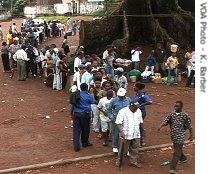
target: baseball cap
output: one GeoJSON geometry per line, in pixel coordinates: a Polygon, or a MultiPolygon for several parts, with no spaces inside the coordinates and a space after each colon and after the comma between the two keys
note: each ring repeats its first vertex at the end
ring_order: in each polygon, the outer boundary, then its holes
{"type": "Polygon", "coordinates": [[[135,106],[139,105],[138,101],[133,99],[132,99],[130,103],[130,105],[137,105],[135,106]]]}
{"type": "Polygon", "coordinates": [[[123,88],[119,88],[117,92],[117,96],[121,96],[122,97],[126,95],[126,90],[123,88]]]}

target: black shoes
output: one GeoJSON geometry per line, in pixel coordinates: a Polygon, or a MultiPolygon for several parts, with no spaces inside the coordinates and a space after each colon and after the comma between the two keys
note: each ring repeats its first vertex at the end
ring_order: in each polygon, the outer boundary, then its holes
{"type": "Polygon", "coordinates": [[[93,146],[93,144],[89,143],[87,144],[83,144],[82,147],[87,148],[85,147],[93,146]]]}
{"type": "Polygon", "coordinates": [[[80,151],[80,148],[76,149],[73,150],[76,152],[80,151]]]}

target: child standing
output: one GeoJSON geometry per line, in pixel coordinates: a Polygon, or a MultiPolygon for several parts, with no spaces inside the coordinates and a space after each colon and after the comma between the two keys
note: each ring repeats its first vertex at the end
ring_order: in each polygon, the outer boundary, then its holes
{"type": "Polygon", "coordinates": [[[149,71],[150,70],[152,75],[154,75],[155,60],[154,55],[154,50],[152,50],[148,58],[147,59],[147,65],[145,69],[145,71],[149,71]]]}
{"type": "Polygon", "coordinates": [[[111,101],[113,98],[114,93],[113,90],[108,90],[110,91],[107,91],[106,97],[104,97],[100,99],[98,104],[98,108],[100,112],[99,116],[100,116],[101,123],[101,127],[103,142],[103,146],[107,146],[108,144],[108,131],[110,119],[107,116],[107,110],[111,101]]]}

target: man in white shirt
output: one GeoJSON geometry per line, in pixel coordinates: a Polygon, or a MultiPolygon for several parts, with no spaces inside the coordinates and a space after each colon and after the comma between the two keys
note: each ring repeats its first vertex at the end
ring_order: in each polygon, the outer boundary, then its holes
{"type": "Polygon", "coordinates": [[[143,126],[143,122],[141,110],[138,107],[138,102],[136,102],[133,100],[132,102],[131,100],[130,106],[124,108],[120,110],[118,114],[115,122],[117,125],[119,129],[121,138],[119,154],[119,158],[117,161],[116,165],[119,166],[120,160],[121,155],[124,154],[124,150],[125,150],[129,147],[130,160],[130,164],[135,167],[137,167],[139,168],[140,166],[138,158],[138,150],[140,143],[140,139],[141,135],[140,130],[142,130],[143,126]]]}
{"type": "Polygon", "coordinates": [[[84,73],[86,72],[85,65],[82,64],[78,67],[79,71],[78,71],[74,74],[73,81],[73,85],[76,85],[78,89],[79,90],[80,90],[80,86],[84,80],[84,73]]]}
{"type": "Polygon", "coordinates": [[[106,49],[103,53],[103,60],[105,63],[106,58],[110,55],[108,53],[113,50],[113,46],[111,45],[107,45],[106,49]]]}
{"type": "Polygon", "coordinates": [[[92,70],[92,66],[90,62],[90,65],[89,62],[85,64],[86,68],[86,72],[83,74],[83,78],[81,79],[81,83],[85,83],[88,85],[88,89],[90,86],[90,84],[93,79],[93,75],[91,71],[92,70]]]}
{"type": "Polygon", "coordinates": [[[101,127],[103,142],[103,146],[108,146],[108,136],[109,122],[112,121],[108,118],[107,114],[107,110],[111,101],[113,98],[114,93],[113,90],[108,90],[110,91],[107,91],[106,97],[104,97],[100,99],[98,104],[98,108],[100,112],[99,113],[101,123],[101,127]]]}
{"type": "Polygon", "coordinates": [[[12,27],[11,25],[12,31],[13,34],[17,34],[18,33],[17,28],[15,23],[13,23],[12,27]]]}
{"type": "Polygon", "coordinates": [[[74,61],[74,72],[77,72],[78,71],[78,67],[82,64],[81,60],[83,56],[83,53],[81,52],[80,51],[74,61]]]}
{"type": "Polygon", "coordinates": [[[0,26],[0,39],[2,42],[3,38],[3,32],[1,24],[0,26]]]}
{"type": "Polygon", "coordinates": [[[27,53],[25,51],[26,47],[23,45],[13,56],[13,58],[16,62],[17,60],[17,67],[18,81],[25,81],[26,79],[26,61],[30,60],[29,59],[27,56],[27,53]]]}
{"type": "Polygon", "coordinates": [[[131,50],[131,58],[133,65],[134,69],[135,69],[139,70],[140,68],[140,56],[142,53],[140,49],[140,47],[137,47],[131,50]]]}
{"type": "Polygon", "coordinates": [[[190,69],[188,70],[190,70],[190,74],[187,81],[186,87],[190,87],[192,82],[194,78],[195,72],[195,52],[194,50],[191,54],[191,58],[189,60],[190,69]]]}

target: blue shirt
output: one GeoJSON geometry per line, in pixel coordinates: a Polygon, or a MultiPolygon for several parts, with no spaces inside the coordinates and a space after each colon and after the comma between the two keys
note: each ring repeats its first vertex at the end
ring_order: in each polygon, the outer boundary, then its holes
{"type": "Polygon", "coordinates": [[[92,82],[93,77],[94,76],[90,73],[86,71],[83,75],[83,77],[81,81],[81,83],[86,83],[89,87],[90,85],[91,80],[92,82]]]}
{"type": "Polygon", "coordinates": [[[94,102],[93,96],[91,95],[86,91],[81,91],[80,94],[80,104],[78,106],[74,105],[73,108],[74,112],[80,112],[78,113],[85,112],[90,112],[91,110],[91,104],[95,103],[94,102]]]}
{"type": "Polygon", "coordinates": [[[144,105],[152,102],[152,100],[150,96],[145,92],[141,91],[137,92],[134,98],[134,100],[138,102],[139,104],[139,109],[141,110],[145,110],[145,106],[144,105]]]}
{"type": "Polygon", "coordinates": [[[155,66],[155,58],[151,55],[150,55],[147,60],[147,65],[150,66],[155,66]]]}
{"type": "Polygon", "coordinates": [[[123,100],[122,100],[118,97],[115,98],[111,101],[107,111],[108,116],[111,120],[115,120],[119,111],[120,110],[125,107],[129,106],[131,101],[132,100],[128,97],[127,97],[123,100]]]}

